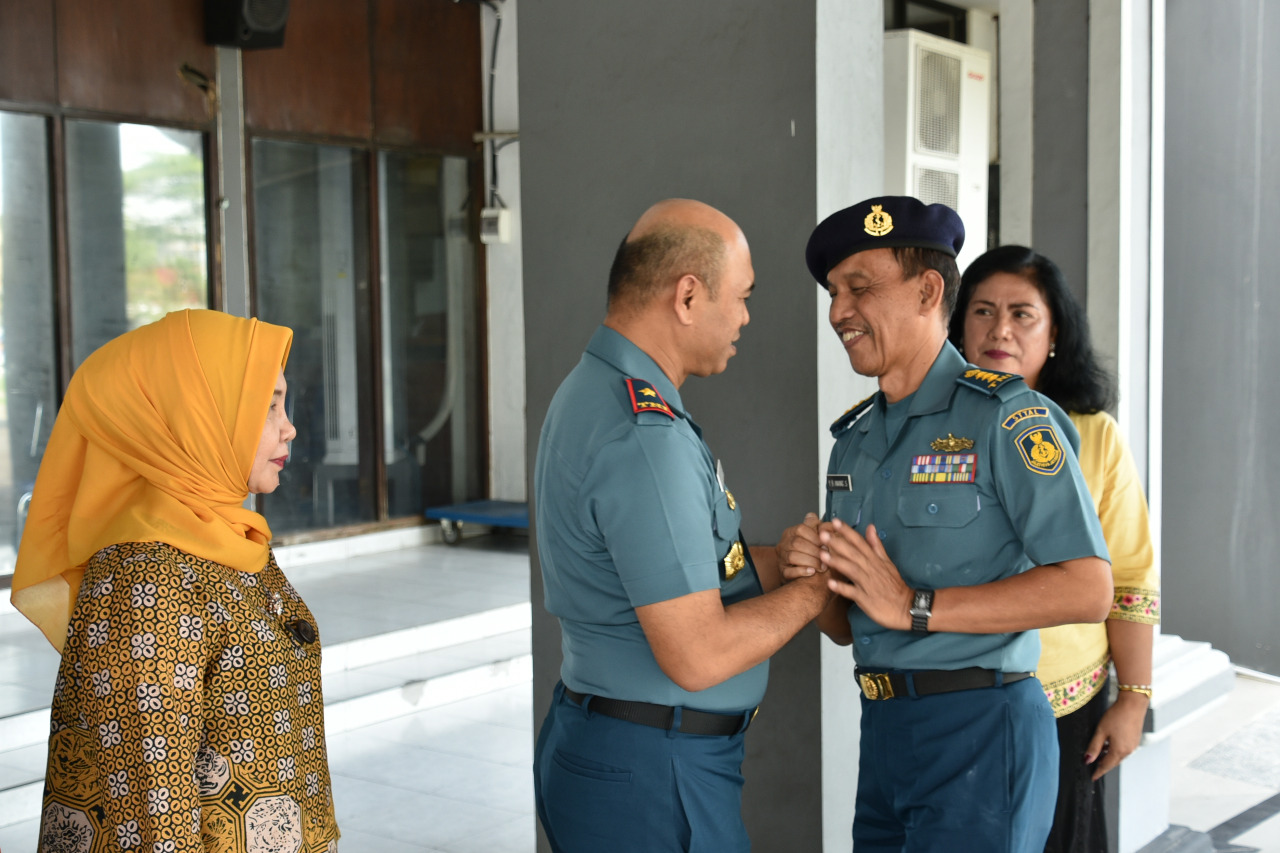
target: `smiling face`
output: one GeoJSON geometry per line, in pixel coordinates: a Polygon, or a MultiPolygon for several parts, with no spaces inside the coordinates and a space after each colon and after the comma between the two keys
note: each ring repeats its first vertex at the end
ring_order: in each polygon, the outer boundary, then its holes
{"type": "Polygon", "coordinates": [[[1021,374],[1028,385],[1035,388],[1056,335],[1052,314],[1038,288],[1024,277],[999,271],[975,286],[965,313],[963,340],[965,358],[978,366],[994,371],[1021,374]]]}
{"type": "Polygon", "coordinates": [[[830,296],[829,321],[840,338],[854,370],[861,375],[880,378],[884,389],[884,379],[897,373],[910,372],[930,329],[929,323],[939,325],[921,313],[921,289],[915,285],[918,278],[904,279],[902,269],[891,249],[873,249],[855,253],[833,268],[828,275],[828,292],[830,296]]]}
{"type": "Polygon", "coordinates": [[[285,411],[286,382],[282,371],[278,376],[270,406],[263,428],[263,432],[248,479],[248,489],[251,494],[269,494],[278,487],[280,474],[289,456],[289,443],[297,434],[285,411]]]}

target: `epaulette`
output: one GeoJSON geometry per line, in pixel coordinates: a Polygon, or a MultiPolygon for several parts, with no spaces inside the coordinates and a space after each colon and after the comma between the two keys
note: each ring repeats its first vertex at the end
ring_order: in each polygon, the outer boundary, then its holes
{"type": "Polygon", "coordinates": [[[981,392],[989,396],[994,396],[1001,387],[1023,378],[1018,374],[993,372],[974,367],[969,367],[956,380],[958,384],[981,392]]]}
{"type": "Polygon", "coordinates": [[[644,380],[635,378],[626,378],[625,381],[634,414],[649,412],[660,413],[674,420],[676,416],[665,400],[652,384],[644,380]]]}
{"type": "Polygon", "coordinates": [[[833,436],[837,435],[856,422],[861,415],[868,409],[877,395],[873,394],[853,406],[831,425],[830,429],[833,436]]]}

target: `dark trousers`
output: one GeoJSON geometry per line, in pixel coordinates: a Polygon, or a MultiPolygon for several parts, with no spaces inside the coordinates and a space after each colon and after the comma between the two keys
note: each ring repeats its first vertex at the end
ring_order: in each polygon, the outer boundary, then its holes
{"type": "Polygon", "coordinates": [[[1053,717],[1039,680],[1030,677],[1010,685],[911,698],[870,701],[863,697],[859,771],[853,838],[855,853],[1040,853],[1051,824],[1057,781],[1057,751],[1053,717]]]}
{"type": "Polygon", "coordinates": [[[1109,706],[1105,681],[1093,697],[1081,708],[1056,720],[1060,760],[1059,785],[1053,825],[1045,849],[1046,853],[1104,853],[1108,850],[1105,820],[1104,778],[1094,782],[1091,778],[1095,766],[1084,764],[1085,751],[1103,715],[1109,706]]]}
{"type": "Polygon", "coordinates": [[[691,735],[626,722],[588,711],[564,696],[564,684],[558,684],[535,747],[534,765],[535,799],[538,816],[555,853],[739,853],[751,849],[741,814],[743,733],[730,736],[691,735]]]}

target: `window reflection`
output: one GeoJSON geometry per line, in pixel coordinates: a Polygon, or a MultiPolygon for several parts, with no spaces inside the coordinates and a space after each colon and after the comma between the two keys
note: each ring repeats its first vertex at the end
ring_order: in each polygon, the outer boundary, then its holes
{"type": "Polygon", "coordinates": [[[372,448],[372,412],[367,193],[363,155],[345,148],[256,139],[252,144],[253,196],[257,317],[291,327],[295,334],[287,370],[291,413],[298,431],[279,489],[263,498],[263,507],[275,533],[337,526],[376,519],[375,482],[372,448]]]}
{"type": "Polygon", "coordinates": [[[170,311],[209,306],[205,215],[203,138],[200,132],[142,125],[70,120],[66,122],[68,233],[71,290],[72,360],[75,367],[108,339],[158,319],[170,311]]]}
{"type": "Polygon", "coordinates": [[[474,248],[468,235],[468,163],[461,158],[382,152],[379,157],[379,182],[382,270],[381,295],[384,403],[389,511],[392,516],[418,515],[425,508],[481,496],[483,460],[478,425],[478,370],[474,248]]]}
{"type": "Polygon", "coordinates": [[[0,532],[0,574],[10,574],[25,508],[57,409],[57,387],[55,354],[54,275],[46,121],[42,117],[0,112],[0,366],[0,532]]]}

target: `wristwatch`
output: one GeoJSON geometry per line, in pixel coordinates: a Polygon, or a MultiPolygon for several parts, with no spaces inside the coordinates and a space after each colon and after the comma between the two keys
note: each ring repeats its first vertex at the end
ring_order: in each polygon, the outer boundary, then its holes
{"type": "Polygon", "coordinates": [[[912,624],[911,631],[917,633],[929,633],[928,623],[931,616],[931,610],[935,594],[934,590],[915,590],[912,604],[909,610],[912,624]]]}

